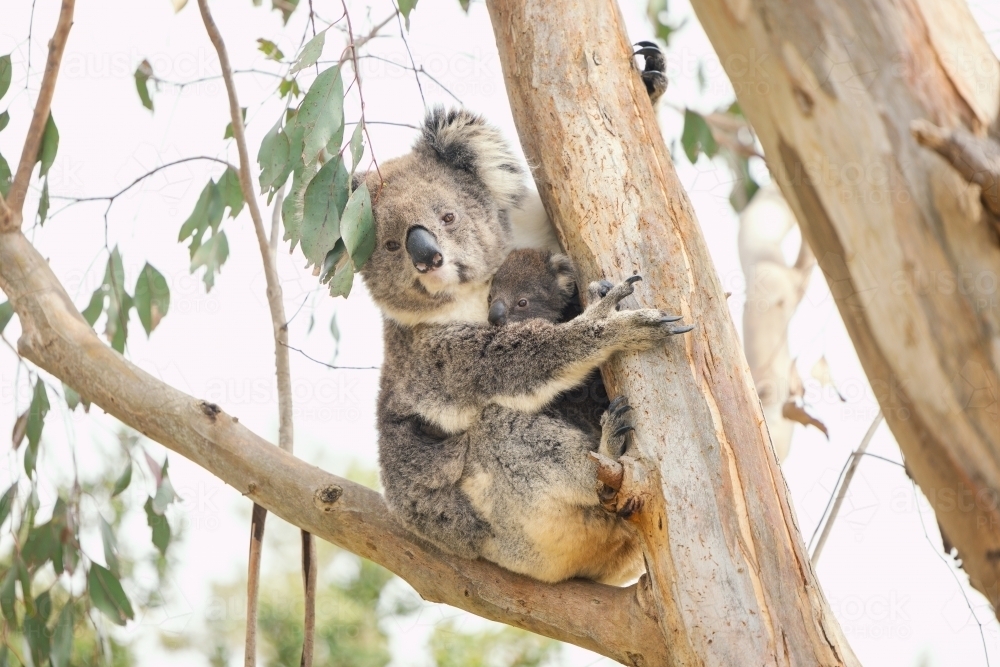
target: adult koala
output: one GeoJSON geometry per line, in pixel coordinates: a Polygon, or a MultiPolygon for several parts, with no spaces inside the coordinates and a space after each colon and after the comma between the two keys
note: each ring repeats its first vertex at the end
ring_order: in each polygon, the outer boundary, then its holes
{"type": "Polygon", "coordinates": [[[388,505],[408,527],[447,551],[470,558],[480,557],[549,583],[577,576],[621,584],[642,572],[642,559],[635,536],[621,517],[604,512],[599,503],[594,465],[586,454],[595,449],[615,458],[622,453],[630,425],[628,406],[620,399],[608,412],[599,438],[544,409],[560,393],[577,385],[615,352],[644,350],[663,343],[674,331],[670,324],[678,319],[656,310],[615,311],[619,301],[632,292],[635,275],[598,298],[579,317],[561,325],[537,319],[494,328],[487,323],[487,299],[491,279],[513,245],[511,214],[525,195],[524,172],[499,132],[468,111],[437,109],[428,115],[421,135],[410,153],[380,165],[380,173],[362,174],[374,196],[376,249],[361,271],[367,287],[384,314],[385,359],[382,368],[378,412],[380,469],[388,505]]]}

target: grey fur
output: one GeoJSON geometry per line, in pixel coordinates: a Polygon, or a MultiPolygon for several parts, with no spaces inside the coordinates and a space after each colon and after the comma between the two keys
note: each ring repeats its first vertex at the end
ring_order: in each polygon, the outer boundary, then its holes
{"type": "Polygon", "coordinates": [[[572,321],[560,324],[537,319],[492,328],[486,322],[489,281],[510,249],[509,211],[519,200],[524,175],[497,131],[466,111],[430,115],[423,134],[410,154],[380,165],[384,183],[371,173],[366,176],[375,197],[376,250],[362,272],[370,293],[385,315],[385,351],[378,408],[379,454],[382,481],[389,506],[408,527],[445,550],[470,558],[481,557],[514,571],[546,581],[583,577],[619,584],[641,573],[642,559],[631,531],[622,519],[602,511],[597,494],[595,468],[586,453],[599,449],[611,457],[621,453],[623,414],[608,420],[600,437],[545,409],[558,394],[580,384],[597,366],[618,351],[644,350],[661,344],[674,332],[663,312],[649,309],[618,312],[615,305],[633,290],[632,280],[621,283],[572,321]],[[412,227],[423,227],[434,236],[444,258],[441,268],[420,274],[408,259],[404,241],[412,227]],[[449,212],[455,223],[442,224],[449,212]]]}

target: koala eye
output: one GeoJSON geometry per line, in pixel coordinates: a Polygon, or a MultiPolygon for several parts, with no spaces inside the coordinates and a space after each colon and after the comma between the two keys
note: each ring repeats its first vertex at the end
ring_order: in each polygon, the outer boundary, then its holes
{"type": "Polygon", "coordinates": [[[391,252],[399,251],[400,245],[397,241],[390,240],[385,243],[385,248],[391,252]]]}
{"type": "Polygon", "coordinates": [[[450,212],[445,214],[441,217],[441,221],[446,225],[451,224],[455,219],[455,215],[450,212]]]}
{"type": "Polygon", "coordinates": [[[528,303],[529,302],[525,299],[520,299],[517,304],[518,307],[523,308],[527,307],[528,303]]]}

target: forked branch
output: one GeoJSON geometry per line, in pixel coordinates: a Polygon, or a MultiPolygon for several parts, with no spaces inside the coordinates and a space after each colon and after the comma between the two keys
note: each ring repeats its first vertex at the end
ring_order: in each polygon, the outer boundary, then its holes
{"type": "Polygon", "coordinates": [[[1000,216],[1000,143],[988,137],[979,137],[960,127],[949,131],[924,120],[914,120],[910,126],[911,133],[920,144],[934,150],[952,165],[966,181],[980,186],[983,204],[996,216],[1000,216]]]}

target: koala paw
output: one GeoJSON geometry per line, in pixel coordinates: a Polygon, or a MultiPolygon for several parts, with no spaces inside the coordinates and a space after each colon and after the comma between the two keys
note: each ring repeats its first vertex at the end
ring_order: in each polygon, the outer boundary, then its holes
{"type": "Polygon", "coordinates": [[[682,317],[654,309],[639,309],[614,314],[609,320],[619,324],[618,335],[618,340],[622,350],[644,351],[663,343],[671,336],[685,333],[694,329],[693,325],[676,324],[682,317]]]}
{"type": "Polygon", "coordinates": [[[591,283],[588,287],[588,308],[584,314],[590,318],[601,318],[606,317],[612,312],[618,310],[620,301],[634,292],[634,284],[642,280],[641,276],[633,275],[617,285],[613,285],[607,279],[591,283]]]}
{"type": "Polygon", "coordinates": [[[624,454],[627,447],[629,434],[634,430],[631,413],[632,408],[624,396],[619,396],[612,401],[601,417],[602,435],[599,449],[600,453],[612,459],[618,459],[624,454]]]}
{"type": "Polygon", "coordinates": [[[635,45],[641,48],[634,52],[633,56],[640,55],[644,57],[645,63],[641,75],[651,101],[654,106],[667,88],[668,80],[665,74],[666,64],[665,57],[661,49],[655,43],[647,41],[640,41],[635,45]]]}

